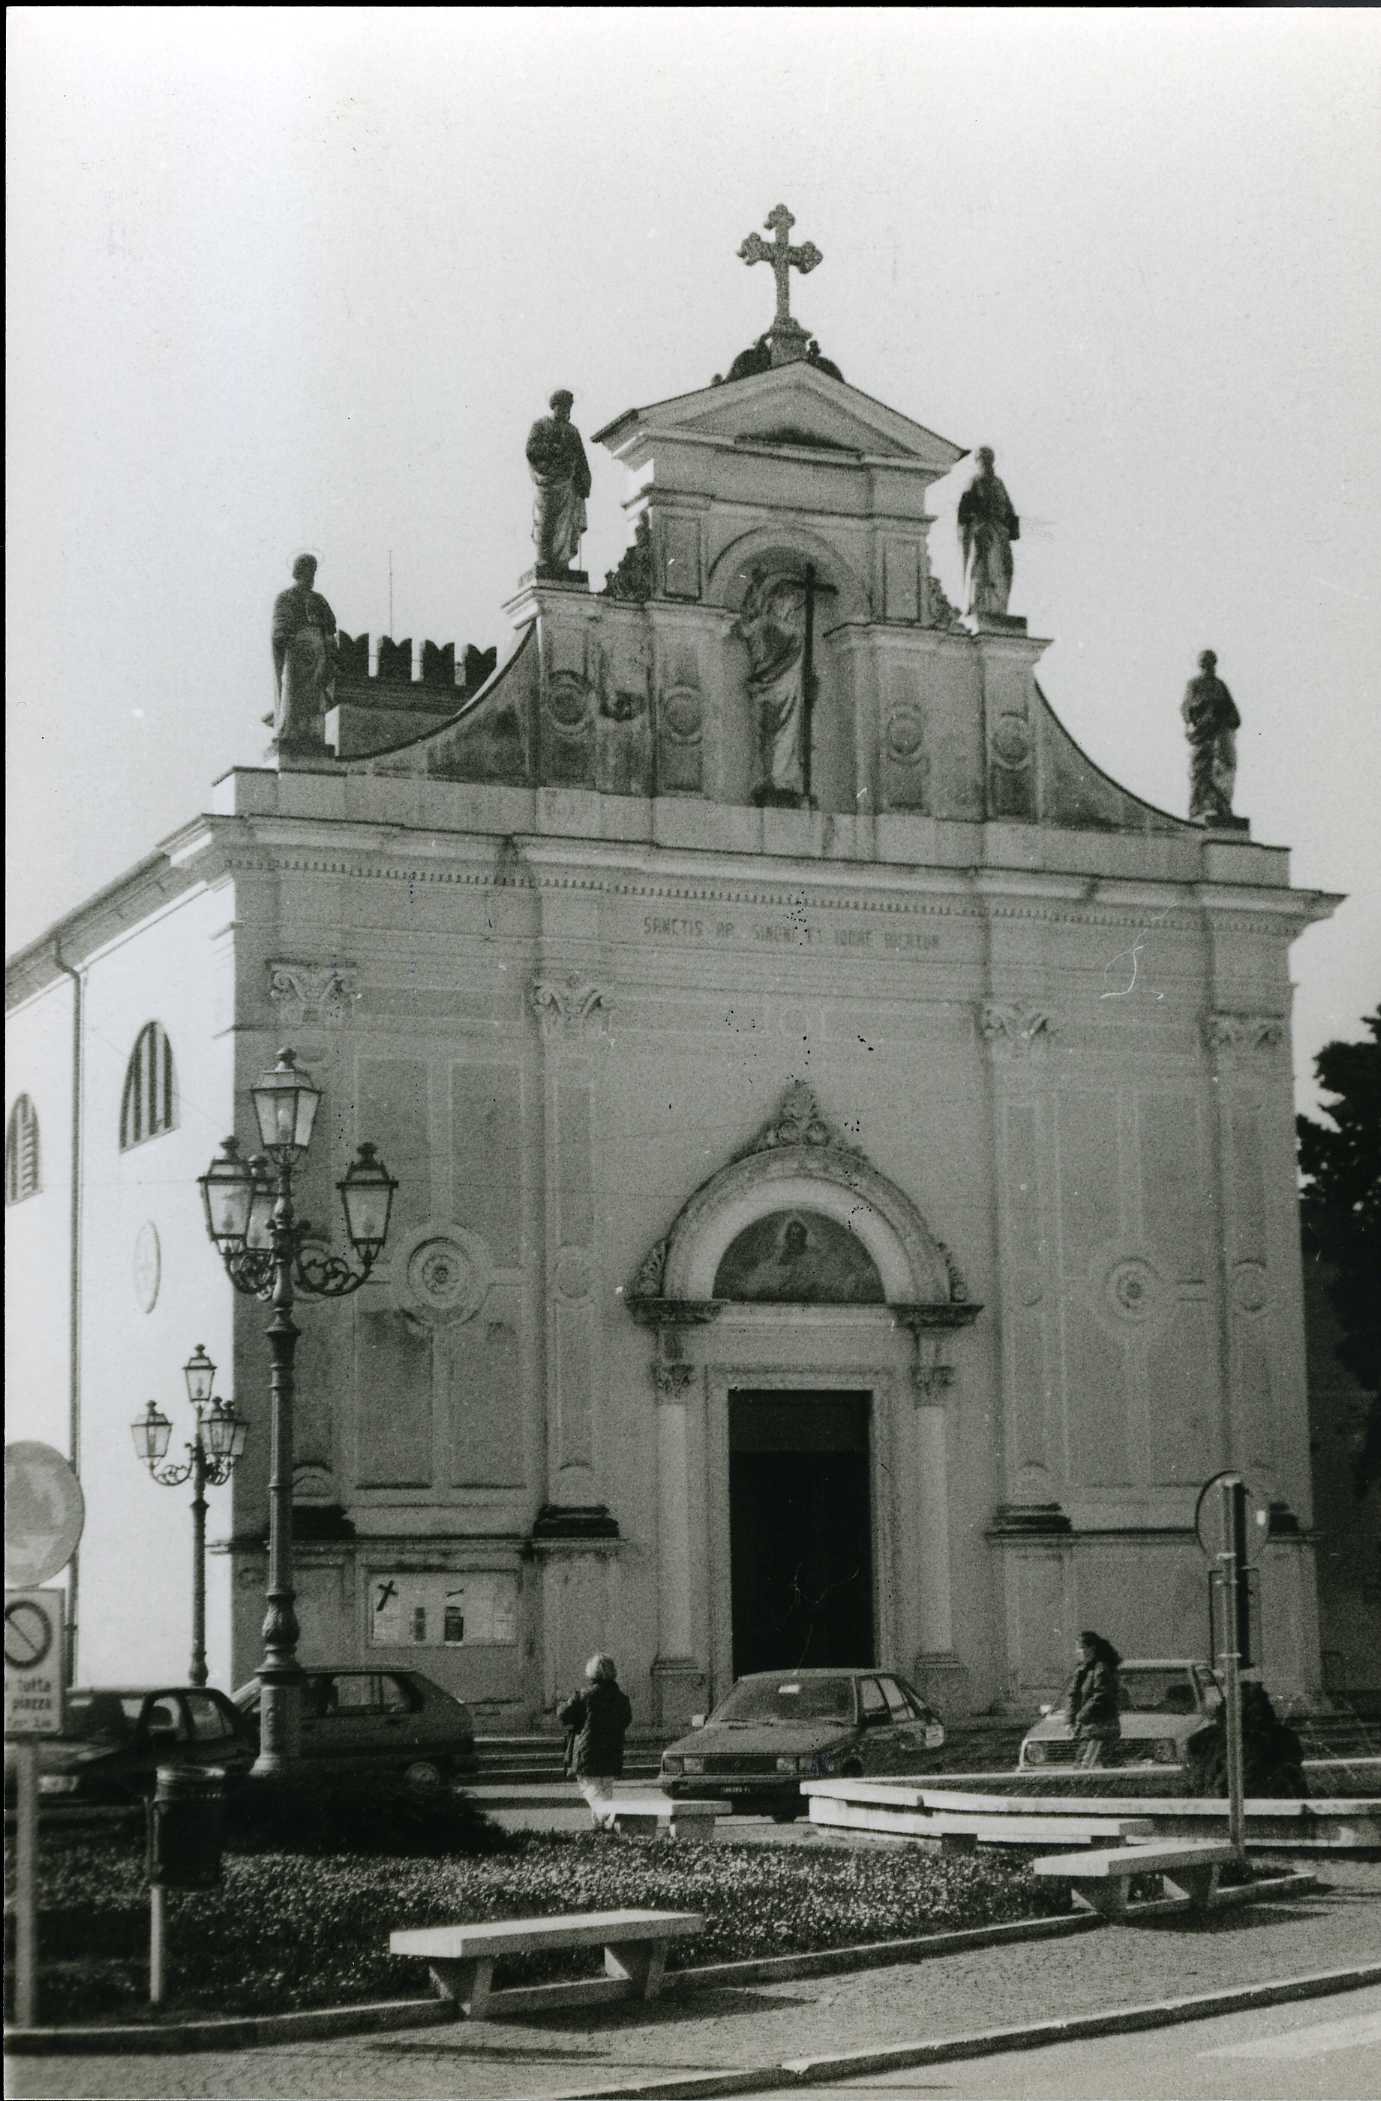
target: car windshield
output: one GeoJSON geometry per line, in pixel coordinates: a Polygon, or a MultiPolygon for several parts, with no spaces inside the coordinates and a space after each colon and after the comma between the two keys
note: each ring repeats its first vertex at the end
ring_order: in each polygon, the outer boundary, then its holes
{"type": "Polygon", "coordinates": [[[745,1680],[736,1685],[710,1719],[716,1722],[787,1722],[807,1720],[853,1720],[853,1682],[847,1677],[820,1679],[783,1675],[745,1680]]]}
{"type": "Polygon", "coordinates": [[[115,1693],[75,1693],[67,1695],[64,1736],[81,1740],[102,1738],[123,1741],[128,1736],[142,1704],[142,1696],[124,1697],[115,1693]]]}
{"type": "Polygon", "coordinates": [[[1199,1706],[1194,1681],[1189,1671],[1184,1666],[1124,1666],[1120,1674],[1123,1711],[1169,1713],[1197,1713],[1199,1706]]]}

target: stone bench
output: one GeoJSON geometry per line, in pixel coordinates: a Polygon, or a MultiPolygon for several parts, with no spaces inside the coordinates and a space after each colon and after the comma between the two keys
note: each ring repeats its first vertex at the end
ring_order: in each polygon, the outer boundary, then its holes
{"type": "Polygon", "coordinates": [[[613,1823],[620,1831],[633,1835],[657,1835],[663,1832],[674,1838],[683,1837],[709,1840],[714,1837],[717,1817],[731,1813],[728,1802],[705,1799],[674,1799],[661,1795],[617,1797],[613,1800],[611,1810],[613,1823]]]}
{"type": "Polygon", "coordinates": [[[1069,1881],[1077,1897],[1107,1918],[1128,1917],[1128,1885],[1133,1875],[1158,1874],[1195,1908],[1205,1908],[1216,1887],[1219,1866],[1238,1860],[1236,1849],[1227,1842],[1189,1840],[1163,1845],[1138,1844],[1104,1850],[1046,1856],[1031,1863],[1035,1876],[1069,1881]]]}
{"type": "Polygon", "coordinates": [[[1149,1819],[1067,1815],[958,1813],[945,1811],[932,1813],[926,1820],[945,1849],[968,1849],[983,1844],[1031,1846],[1054,1843],[1088,1846],[1115,1844],[1152,1839],[1155,1830],[1149,1819]]]}
{"type": "Polygon", "coordinates": [[[658,1995],[669,1940],[700,1931],[703,1915],[645,1910],[627,1910],[397,1930],[390,1934],[390,1953],[422,1957],[428,1964],[437,1993],[474,2020],[567,2005],[658,1995]],[[502,1956],[585,1946],[603,1947],[605,1977],[528,1987],[492,1989],[493,1963],[502,1956]]]}

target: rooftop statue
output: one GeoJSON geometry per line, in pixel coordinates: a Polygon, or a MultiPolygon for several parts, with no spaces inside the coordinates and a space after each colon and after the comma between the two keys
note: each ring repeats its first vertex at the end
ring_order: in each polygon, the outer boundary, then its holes
{"type": "Polygon", "coordinates": [[[526,457],[534,486],[533,536],[537,551],[537,577],[564,581],[577,558],[587,519],[585,500],[593,485],[580,434],[569,419],[574,396],[563,388],[550,397],[551,414],[538,419],[531,428],[526,445],[526,457]]]}
{"type": "Polygon", "coordinates": [[[1228,688],[1216,675],[1217,654],[1208,649],[1199,656],[1200,673],[1187,686],[1181,709],[1191,753],[1189,815],[1191,820],[1211,825],[1229,819],[1236,772],[1235,734],[1241,719],[1228,688]]]}
{"type": "Polygon", "coordinates": [[[275,743],[280,754],[317,754],[325,751],[324,720],[334,677],[337,642],[336,620],[328,601],[314,589],[317,561],[311,554],[301,554],[293,564],[294,586],[280,593],[274,602],[271,636],[276,688],[273,722],[275,743]]]}
{"type": "Polygon", "coordinates": [[[767,571],[760,565],[754,566],[739,616],[731,632],[746,645],[749,661],[747,687],[757,710],[761,769],[753,800],[762,805],[797,807],[805,798],[806,586],[800,579],[767,571]]]}
{"type": "Polygon", "coordinates": [[[1019,521],[1005,487],[994,471],[994,451],[986,445],[978,450],[979,471],[961,497],[958,510],[958,522],[963,552],[969,614],[1006,616],[1013,577],[1012,543],[1019,539],[1019,521]]]}

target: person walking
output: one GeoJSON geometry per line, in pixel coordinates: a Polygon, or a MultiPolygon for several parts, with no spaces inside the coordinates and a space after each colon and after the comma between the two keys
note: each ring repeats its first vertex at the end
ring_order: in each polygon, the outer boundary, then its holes
{"type": "Polygon", "coordinates": [[[589,1808],[595,1829],[615,1830],[613,1782],[623,1771],[624,1739],[633,1714],[629,1699],[617,1682],[616,1663],[611,1656],[597,1652],[586,1664],[587,1689],[575,1694],[558,1709],[558,1718],[567,1732],[567,1768],[589,1808]]]}
{"type": "Polygon", "coordinates": [[[1065,1710],[1077,1746],[1076,1763],[1081,1767],[1112,1766],[1118,1762],[1118,1745],[1121,1735],[1120,1708],[1119,1652],[1102,1635],[1086,1629],[1079,1636],[1078,1663],[1066,1697],[1065,1710]]]}

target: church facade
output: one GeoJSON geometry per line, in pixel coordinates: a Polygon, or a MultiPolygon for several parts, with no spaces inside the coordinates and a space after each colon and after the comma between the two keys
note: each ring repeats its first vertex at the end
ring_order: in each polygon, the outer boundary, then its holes
{"type": "Polygon", "coordinates": [[[189,1601],[180,1508],[136,1468],[127,1426],[151,1393],[176,1418],[182,1359],[202,1339],[252,1426],[246,1459],[213,1501],[208,1638],[216,1683],[253,1674],[263,1609],[269,1439],[264,1307],[234,1295],[203,1232],[196,1181],[227,1130],[249,1141],[247,1088],[287,1042],[325,1093],[300,1207],[325,1222],[358,1140],[372,1140],[399,1183],[388,1247],[366,1286],[343,1304],[299,1308],[295,1574],[303,1660],[417,1665],[503,1727],[541,1723],[596,1646],[615,1653],[641,1725],[674,1730],[749,1668],[876,1661],[904,1672],[946,1713],[1032,1706],[1063,1682],[1077,1629],[1098,1626],[1128,1655],[1204,1654],[1209,1616],[1194,1500],[1209,1475],[1240,1467],[1259,1502],[1260,1629],[1272,1688],[1310,1690],[1318,1670],[1289,1034],[1289,943],[1334,901],[1291,888],[1285,851],[1153,809],[1099,771],[1062,728],[1036,681],[1044,643],[1011,613],[955,614],[930,572],[928,492],[965,454],[797,346],[704,389],[625,413],[597,436],[629,476],[633,545],[606,587],[535,571],[510,603],[514,648],[471,682],[342,641],[324,751],[232,772],[202,815],[10,964],[11,1071],[40,1163],[10,1206],[12,1381],[32,1433],[76,1453],[90,1509],[74,1610],[83,1683],[183,1669],[189,1601]]]}

